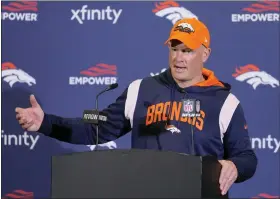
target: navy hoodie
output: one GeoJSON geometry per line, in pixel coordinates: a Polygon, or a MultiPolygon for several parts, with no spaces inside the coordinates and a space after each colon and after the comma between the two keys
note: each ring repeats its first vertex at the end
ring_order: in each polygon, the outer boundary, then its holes
{"type": "MultiPolygon", "coordinates": [[[[236,182],[242,182],[250,178],[254,175],[257,164],[257,157],[252,149],[243,110],[238,99],[230,91],[230,85],[222,82],[217,79],[212,71],[203,68],[204,81],[190,87],[184,88],[180,88],[171,75],[170,68],[164,72],[153,77],[148,77],[133,81],[123,93],[115,101],[102,111],[107,114],[107,121],[100,124],[99,133],[99,143],[103,143],[115,140],[120,137],[131,131],[132,133],[131,148],[142,149],[147,149],[166,150],[202,156],[207,155],[211,155],[221,159],[227,159],[232,161],[236,165],[238,172],[238,178],[236,182]],[[200,100],[200,116],[196,117],[181,117],[180,111],[182,106],[182,99],[188,99],[190,98],[200,100]]],[[[48,136],[64,141],[75,144],[91,145],[95,144],[96,133],[94,125],[85,123],[79,118],[65,118],[45,113],[42,125],[38,131],[48,136]]]]}

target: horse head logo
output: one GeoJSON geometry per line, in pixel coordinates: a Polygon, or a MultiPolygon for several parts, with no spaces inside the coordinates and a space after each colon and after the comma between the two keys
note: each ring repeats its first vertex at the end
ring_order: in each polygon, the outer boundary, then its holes
{"type": "Polygon", "coordinates": [[[180,7],[180,6],[177,2],[173,1],[166,1],[164,2],[156,3],[155,6],[157,8],[153,9],[153,14],[154,12],[156,16],[160,17],[164,17],[172,22],[173,25],[179,20],[183,18],[194,18],[198,19],[198,17],[190,11],[183,7],[180,7]]]}
{"type": "Polygon", "coordinates": [[[2,63],[2,77],[3,81],[7,82],[10,86],[11,88],[17,82],[21,83],[25,83],[31,86],[35,84],[36,84],[36,80],[31,76],[22,70],[21,69],[17,69],[15,65],[13,63],[9,62],[4,62],[6,63],[2,63]]]}
{"type": "Polygon", "coordinates": [[[274,88],[278,86],[279,86],[279,81],[275,78],[266,72],[264,71],[260,71],[260,69],[256,66],[252,64],[248,64],[248,65],[243,66],[238,69],[236,69],[236,73],[235,73],[231,76],[235,77],[235,79],[239,81],[244,82],[244,81],[251,85],[252,85],[253,89],[256,89],[259,85],[263,84],[264,85],[269,85],[274,88]]]}

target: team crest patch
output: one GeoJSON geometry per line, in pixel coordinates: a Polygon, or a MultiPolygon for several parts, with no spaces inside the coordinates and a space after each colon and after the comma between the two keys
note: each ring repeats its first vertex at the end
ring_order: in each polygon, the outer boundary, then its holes
{"type": "Polygon", "coordinates": [[[169,131],[173,134],[174,133],[180,134],[178,133],[182,133],[181,132],[178,128],[173,125],[168,125],[164,128],[167,128],[165,129],[169,131]]]}
{"type": "Polygon", "coordinates": [[[189,33],[195,32],[193,28],[190,24],[186,23],[181,23],[177,25],[174,30],[175,31],[185,32],[191,34],[189,33]]]}

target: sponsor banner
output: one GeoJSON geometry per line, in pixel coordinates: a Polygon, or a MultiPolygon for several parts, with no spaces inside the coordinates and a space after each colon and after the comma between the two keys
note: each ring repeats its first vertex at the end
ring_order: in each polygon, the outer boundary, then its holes
{"type": "Polygon", "coordinates": [[[232,14],[231,17],[231,21],[236,23],[243,22],[275,22],[275,23],[279,22],[280,1],[274,1],[264,0],[262,1],[255,2],[248,6],[249,7],[242,8],[243,13],[237,14],[232,14]]]}
{"type": "MultiPolygon", "coordinates": [[[[279,44],[279,1],[268,0],[249,2],[203,2],[199,1],[187,2],[180,1],[142,2],[46,2],[18,0],[2,2],[2,50],[1,75],[2,91],[1,122],[2,176],[2,198],[50,198],[51,156],[95,150],[95,143],[67,143],[67,137],[62,134],[56,139],[23,130],[16,120],[15,107],[25,108],[30,106],[29,96],[34,94],[42,108],[47,113],[68,118],[82,118],[84,110],[93,110],[95,95],[112,83],[120,84],[117,89],[102,96],[99,101],[100,112],[115,101],[133,80],[156,76],[168,69],[168,46],[163,44],[169,36],[171,27],[181,18],[196,18],[202,20],[209,28],[211,39],[210,45],[211,51],[210,59],[205,62],[205,67],[212,70],[220,80],[231,85],[231,92],[240,100],[248,123],[252,148],[256,151],[259,165],[253,178],[242,184],[234,184],[230,193],[231,198],[278,198],[280,184],[278,176],[280,139],[279,134],[279,44]],[[269,179],[271,183],[264,183],[263,179],[269,179]]],[[[200,114],[200,120],[194,126],[194,133],[200,133],[204,126],[205,111],[200,109],[200,101],[180,101],[182,106],[187,114],[200,114]]],[[[131,145],[131,132],[118,139],[99,145],[99,150],[129,149],[131,145]]],[[[150,113],[147,123],[155,123],[160,117],[156,117],[156,110],[162,105],[158,104],[153,107],[148,105],[147,110],[143,110],[143,114],[150,113]]],[[[166,125],[164,129],[174,137],[185,133],[179,121],[178,125],[166,125]]],[[[196,30],[188,24],[178,24],[177,30],[189,32],[196,30]]],[[[96,119],[94,115],[86,115],[86,119],[96,119]]],[[[148,104],[155,99],[146,99],[148,104]]],[[[70,129],[66,128],[60,131],[65,132],[70,129]]],[[[186,122],[192,125],[191,119],[186,122]]],[[[57,129],[58,124],[51,127],[57,129]]],[[[172,103],[171,109],[176,106],[172,103]]],[[[99,134],[102,135],[102,126],[99,134]]]]}
{"type": "Polygon", "coordinates": [[[22,134],[8,134],[3,130],[1,130],[1,141],[2,146],[11,147],[26,147],[30,149],[30,150],[34,150],[35,147],[38,142],[40,135],[39,137],[38,133],[28,134],[26,131],[22,134]]]}
{"type": "Polygon", "coordinates": [[[23,1],[9,1],[2,3],[5,5],[2,5],[1,19],[4,21],[20,21],[33,22],[37,22],[38,20],[38,2],[36,1],[26,1],[22,0],[23,1]]]}
{"type": "Polygon", "coordinates": [[[99,9],[91,8],[87,5],[83,5],[80,9],[71,9],[71,11],[72,15],[71,20],[76,21],[80,24],[83,24],[90,21],[110,21],[112,24],[116,24],[118,21],[123,11],[122,9],[115,9],[110,7],[112,6],[107,6],[107,7],[103,9],[99,9]]]}
{"type": "Polygon", "coordinates": [[[108,85],[112,84],[117,83],[117,67],[116,65],[112,65],[101,63],[99,63],[94,66],[90,67],[87,69],[80,71],[80,76],[71,76],[69,79],[69,85],[108,85]]]}

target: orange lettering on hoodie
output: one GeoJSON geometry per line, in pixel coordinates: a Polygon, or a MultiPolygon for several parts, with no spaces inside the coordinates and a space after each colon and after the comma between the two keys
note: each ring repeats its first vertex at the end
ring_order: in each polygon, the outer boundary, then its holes
{"type": "Polygon", "coordinates": [[[176,117],[175,120],[178,121],[180,117],[180,112],[182,104],[181,102],[177,103],[179,102],[173,102],[171,112],[171,120],[174,120],[174,117],[176,117]]]}
{"type": "Polygon", "coordinates": [[[163,103],[158,103],[157,105],[156,103],[155,110],[154,122],[160,121],[159,122],[162,120],[162,116],[164,105],[163,103]]]}
{"type": "Polygon", "coordinates": [[[153,122],[155,107],[155,105],[150,105],[152,106],[149,106],[147,110],[146,121],[146,126],[152,124],[153,122]]]}
{"type": "Polygon", "coordinates": [[[171,102],[170,101],[165,103],[164,104],[164,108],[162,116],[162,120],[165,121],[167,121],[168,118],[166,117],[168,117],[167,113],[168,115],[167,111],[170,110],[170,106],[171,102]]]}
{"type": "Polygon", "coordinates": [[[205,112],[201,110],[200,111],[201,117],[198,117],[197,120],[199,120],[195,123],[195,127],[199,130],[201,131],[203,129],[204,125],[205,112]]]}
{"type": "MultiPolygon", "coordinates": [[[[206,113],[202,110],[200,110],[200,117],[195,117],[191,118],[187,117],[181,117],[180,115],[182,104],[181,102],[173,102],[167,101],[169,102],[163,102],[159,103],[149,106],[147,110],[146,121],[146,126],[147,126],[160,121],[166,121],[169,117],[171,121],[175,121],[186,122],[194,126],[199,130],[202,131],[202,130],[204,126],[204,120],[206,116],[206,113]]],[[[204,87],[217,86],[224,87],[224,85],[217,79],[212,71],[205,68],[203,68],[202,73],[206,78],[206,80],[198,83],[193,86],[204,87]]]]}
{"type": "Polygon", "coordinates": [[[182,104],[181,102],[173,102],[171,108],[170,106],[171,102],[170,101],[168,102],[160,103],[153,105],[149,106],[147,110],[146,122],[146,126],[155,123],[162,121],[167,121],[169,114],[171,122],[172,121],[180,121],[184,123],[186,122],[194,126],[199,130],[201,131],[203,128],[204,124],[205,112],[201,110],[200,112],[201,116],[199,117],[192,117],[194,118],[188,117],[180,117],[180,115],[182,104]]]}

